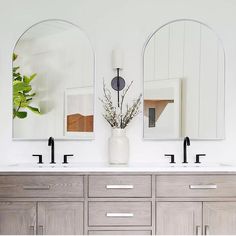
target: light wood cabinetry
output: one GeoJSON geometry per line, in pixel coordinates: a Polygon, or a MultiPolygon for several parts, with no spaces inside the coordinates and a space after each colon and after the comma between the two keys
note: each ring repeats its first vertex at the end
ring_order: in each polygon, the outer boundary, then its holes
{"type": "Polygon", "coordinates": [[[0,234],[3,235],[11,234],[12,235],[22,235],[35,234],[36,230],[36,203],[32,202],[7,202],[3,201],[5,202],[0,202],[0,234]]]}
{"type": "Polygon", "coordinates": [[[80,234],[101,235],[148,235],[152,234],[163,235],[226,234],[236,234],[236,173],[226,173],[222,174],[200,173],[191,174],[186,172],[180,173],[103,173],[41,173],[40,177],[37,173],[0,173],[0,234],[17,234],[76,235],[80,234]]]}
{"type": "Polygon", "coordinates": [[[79,235],[83,234],[83,203],[79,202],[38,202],[38,233],[45,235],[79,235]]]}
{"type": "Polygon", "coordinates": [[[151,226],[151,202],[121,202],[114,201],[110,202],[89,202],[89,226],[151,226]]]}
{"type": "Polygon", "coordinates": [[[215,234],[222,235],[235,235],[236,233],[236,202],[204,202],[203,205],[203,218],[204,234],[217,235],[215,234]]]}
{"type": "Polygon", "coordinates": [[[95,176],[89,176],[89,197],[151,197],[152,193],[152,189],[151,184],[152,183],[150,175],[143,175],[135,176],[125,175],[121,176],[117,175],[103,176],[99,176],[93,175],[95,176]]]}
{"type": "Polygon", "coordinates": [[[202,216],[202,203],[198,202],[156,202],[156,233],[159,235],[190,235],[201,234],[202,216]]]}

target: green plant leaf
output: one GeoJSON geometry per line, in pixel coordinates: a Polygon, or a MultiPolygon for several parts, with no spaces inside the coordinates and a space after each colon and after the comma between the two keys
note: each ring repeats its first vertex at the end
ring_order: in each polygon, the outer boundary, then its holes
{"type": "Polygon", "coordinates": [[[13,52],[12,60],[15,61],[17,59],[18,55],[14,53],[13,52]]]}
{"type": "Polygon", "coordinates": [[[23,119],[27,117],[27,112],[23,111],[19,111],[15,113],[15,114],[18,118],[23,119]]]}
{"type": "Polygon", "coordinates": [[[20,92],[26,92],[26,93],[32,90],[32,89],[31,85],[29,85],[21,81],[15,80],[17,81],[13,81],[13,92],[14,94],[20,92]]]}
{"type": "Polygon", "coordinates": [[[33,106],[28,106],[26,107],[34,113],[37,114],[41,114],[38,108],[32,107],[33,106]]]}
{"type": "Polygon", "coordinates": [[[29,77],[25,76],[23,76],[23,81],[27,84],[28,84],[35,78],[37,74],[35,73],[33,74],[29,77]]]}
{"type": "MultiPolygon", "coordinates": [[[[37,74],[35,73],[29,76],[23,75],[22,76],[20,72],[17,71],[21,68],[18,66],[14,66],[13,69],[13,120],[16,116],[17,117],[22,119],[27,117],[27,112],[25,111],[18,111],[22,108],[26,108],[33,112],[37,114],[41,114],[40,113],[39,109],[35,107],[29,106],[32,101],[33,97],[37,94],[34,92],[29,93],[32,89],[32,87],[29,83],[35,78],[37,74]]],[[[14,61],[18,58],[17,54],[13,53],[13,61],[14,61]]]]}
{"type": "Polygon", "coordinates": [[[16,72],[20,67],[18,65],[17,67],[13,67],[13,72],[16,72]]]}

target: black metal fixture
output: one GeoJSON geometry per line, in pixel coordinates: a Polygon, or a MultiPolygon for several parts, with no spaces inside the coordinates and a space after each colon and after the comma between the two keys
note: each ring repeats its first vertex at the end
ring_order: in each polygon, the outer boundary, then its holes
{"type": "Polygon", "coordinates": [[[200,157],[203,157],[207,155],[205,154],[196,154],[196,159],[195,163],[198,164],[202,163],[200,161],[200,157]]]}
{"type": "Polygon", "coordinates": [[[170,157],[170,162],[168,162],[172,164],[176,163],[174,159],[174,154],[165,154],[166,157],[170,157]]]}
{"type": "Polygon", "coordinates": [[[71,154],[65,154],[63,159],[64,159],[62,163],[63,164],[68,164],[68,157],[71,157],[75,155],[71,154]]]}
{"type": "Polygon", "coordinates": [[[51,160],[50,164],[56,164],[55,160],[54,159],[54,147],[55,149],[54,142],[54,138],[53,137],[49,137],[48,142],[48,146],[51,146],[51,160]]]}
{"type": "Polygon", "coordinates": [[[187,158],[187,146],[190,146],[190,141],[189,137],[185,137],[183,143],[183,162],[181,163],[188,163],[187,158]]]}
{"type": "Polygon", "coordinates": [[[42,155],[40,154],[33,154],[32,156],[40,158],[38,160],[38,164],[43,164],[42,157],[42,155]]]}
{"type": "Polygon", "coordinates": [[[117,95],[118,107],[120,106],[120,91],[124,89],[125,85],[125,80],[120,75],[120,70],[122,69],[123,65],[123,54],[121,50],[117,49],[112,52],[112,59],[113,69],[115,69],[117,73],[117,76],[112,79],[111,83],[111,87],[116,91],[117,91],[117,95]]]}

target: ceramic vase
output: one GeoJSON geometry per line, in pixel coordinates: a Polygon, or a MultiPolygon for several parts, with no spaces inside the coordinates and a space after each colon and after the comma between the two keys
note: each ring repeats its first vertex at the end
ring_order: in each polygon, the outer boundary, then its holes
{"type": "Polygon", "coordinates": [[[114,128],[113,130],[112,128],[112,134],[110,138],[109,139],[109,163],[112,164],[123,165],[128,164],[129,158],[129,140],[126,136],[126,132],[125,129],[118,128],[114,128]]]}

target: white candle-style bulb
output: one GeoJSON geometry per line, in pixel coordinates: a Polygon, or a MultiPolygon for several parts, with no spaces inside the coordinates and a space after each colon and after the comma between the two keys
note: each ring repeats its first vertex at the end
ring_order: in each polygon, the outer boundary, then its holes
{"type": "Polygon", "coordinates": [[[112,65],[113,69],[118,69],[116,68],[122,69],[123,67],[123,51],[120,49],[116,49],[112,51],[112,65]]]}

